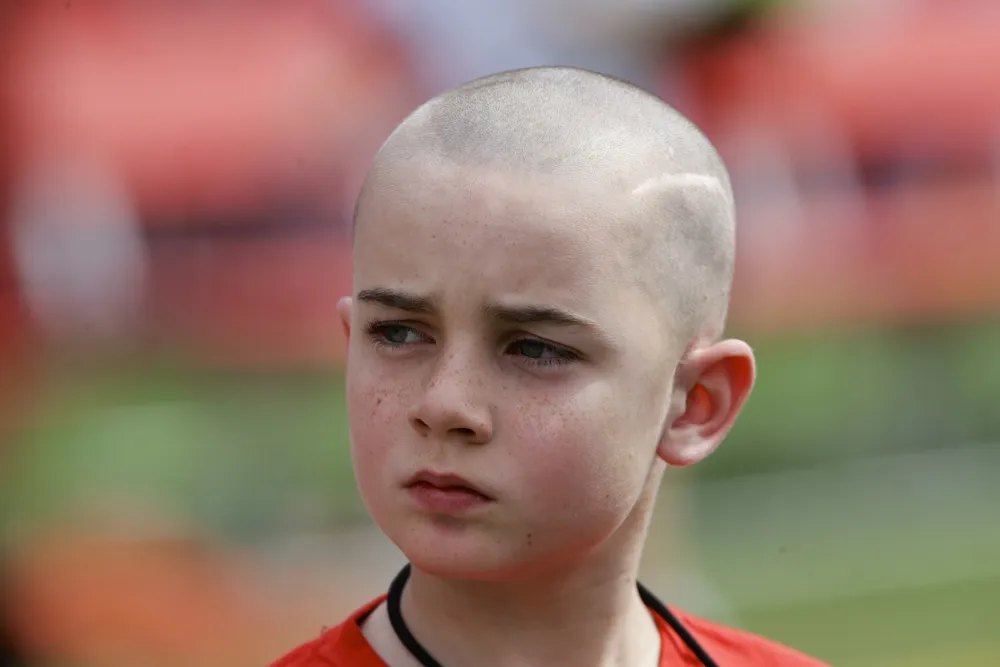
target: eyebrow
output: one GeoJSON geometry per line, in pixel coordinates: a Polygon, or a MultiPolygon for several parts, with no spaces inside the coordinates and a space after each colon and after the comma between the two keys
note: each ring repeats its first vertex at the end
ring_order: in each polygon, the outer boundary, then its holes
{"type": "MultiPolygon", "coordinates": [[[[544,324],[565,327],[577,327],[585,329],[602,339],[607,339],[607,335],[595,322],[562,309],[542,306],[507,306],[493,303],[485,305],[481,311],[488,318],[511,324],[544,324]]],[[[388,288],[377,287],[358,291],[357,299],[364,302],[375,303],[386,307],[413,313],[432,314],[437,311],[433,298],[429,296],[419,295],[388,288]]]]}
{"type": "Polygon", "coordinates": [[[594,323],[586,319],[560,309],[551,307],[529,306],[518,307],[490,304],[483,307],[483,312],[487,317],[512,324],[546,324],[560,326],[576,326],[590,328],[597,328],[594,323]]]}
{"type": "Polygon", "coordinates": [[[359,291],[357,298],[360,301],[379,304],[391,308],[416,313],[432,313],[436,310],[433,301],[430,297],[417,295],[391,289],[376,287],[359,291]]]}

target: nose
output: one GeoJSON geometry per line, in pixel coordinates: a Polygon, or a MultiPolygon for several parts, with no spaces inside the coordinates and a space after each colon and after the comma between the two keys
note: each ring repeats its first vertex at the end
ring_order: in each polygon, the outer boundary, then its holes
{"type": "Polygon", "coordinates": [[[477,398],[482,390],[481,381],[470,365],[453,358],[450,363],[442,363],[427,384],[419,400],[410,410],[409,423],[422,436],[461,441],[468,444],[485,444],[493,438],[493,424],[490,406],[477,398]]]}

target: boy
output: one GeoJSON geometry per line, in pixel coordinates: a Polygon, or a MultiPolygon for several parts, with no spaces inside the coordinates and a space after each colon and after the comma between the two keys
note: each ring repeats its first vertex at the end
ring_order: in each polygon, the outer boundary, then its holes
{"type": "Polygon", "coordinates": [[[390,587],[390,594],[276,663],[274,667],[493,666],[655,667],[659,665],[804,666],[821,664],[784,647],[668,609],[635,581],[658,484],[666,467],[695,464],[717,448],[751,391],[756,369],[751,349],[742,341],[721,339],[734,263],[734,207],[726,169],[706,138],[674,110],[631,84],[582,70],[554,67],[512,71],[476,80],[426,103],[403,122],[380,149],[358,200],[354,246],[354,295],[337,306],[349,338],[347,387],[352,453],[360,492],[375,521],[411,562],[390,587]]]}

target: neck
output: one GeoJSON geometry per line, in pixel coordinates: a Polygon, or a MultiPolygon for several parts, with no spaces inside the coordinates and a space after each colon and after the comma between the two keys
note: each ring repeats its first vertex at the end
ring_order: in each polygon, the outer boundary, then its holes
{"type": "Polygon", "coordinates": [[[481,665],[485,666],[570,664],[585,667],[631,667],[650,663],[650,657],[659,651],[659,635],[652,617],[639,598],[634,577],[623,576],[604,580],[574,579],[519,595],[508,590],[493,590],[487,585],[439,580],[415,570],[403,598],[403,613],[412,631],[426,648],[444,665],[481,665]]]}

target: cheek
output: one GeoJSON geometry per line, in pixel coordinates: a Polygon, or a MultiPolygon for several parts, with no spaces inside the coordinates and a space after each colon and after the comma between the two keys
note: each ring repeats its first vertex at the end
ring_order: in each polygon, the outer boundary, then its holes
{"type": "Polygon", "coordinates": [[[359,485],[363,487],[386,472],[390,446],[398,437],[400,414],[405,412],[400,405],[399,391],[392,384],[385,382],[368,366],[353,364],[348,367],[346,382],[346,392],[351,440],[352,456],[359,485]]]}
{"type": "Polygon", "coordinates": [[[560,403],[561,409],[552,413],[541,403],[521,408],[514,432],[512,453],[522,473],[522,482],[528,502],[564,525],[576,523],[584,518],[597,524],[622,521],[640,495],[654,451],[641,445],[634,428],[615,401],[616,392],[606,387],[591,387],[560,403]]]}

